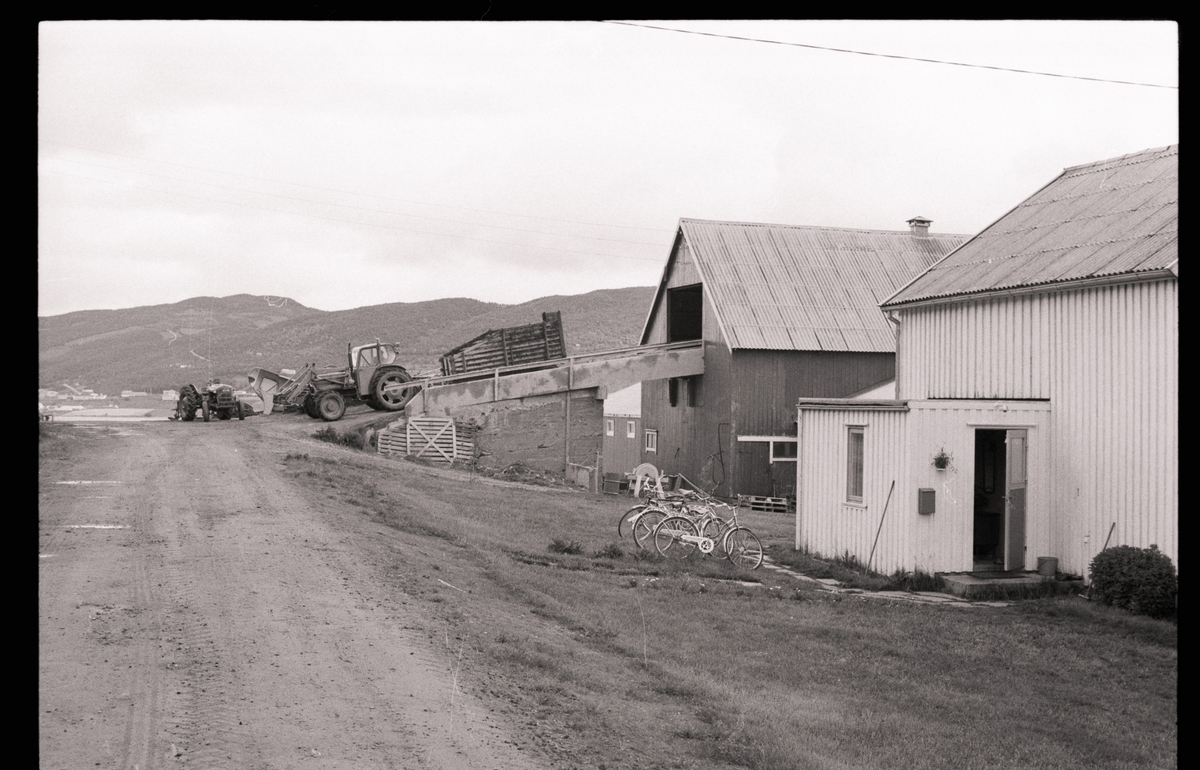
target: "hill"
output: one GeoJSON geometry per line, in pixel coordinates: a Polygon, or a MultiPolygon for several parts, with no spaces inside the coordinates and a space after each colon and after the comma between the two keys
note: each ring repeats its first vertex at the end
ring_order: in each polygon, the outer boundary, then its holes
{"type": "Polygon", "coordinates": [[[517,305],[505,305],[458,297],[417,303],[394,303],[337,311],[320,311],[287,299],[240,295],[221,298],[199,297],[172,304],[116,310],[83,311],[39,318],[39,387],[60,389],[63,382],[77,383],[114,396],[124,389],[155,392],[189,383],[200,385],[212,375],[241,387],[250,368],[260,366],[276,371],[309,363],[344,366],[347,346],[380,340],[398,342],[407,355],[406,365],[414,373],[436,373],[439,355],[487,330],[538,322],[543,312],[561,310],[568,351],[573,354],[636,345],[654,293],[654,287],[632,287],[571,296],[544,297],[517,305]]]}

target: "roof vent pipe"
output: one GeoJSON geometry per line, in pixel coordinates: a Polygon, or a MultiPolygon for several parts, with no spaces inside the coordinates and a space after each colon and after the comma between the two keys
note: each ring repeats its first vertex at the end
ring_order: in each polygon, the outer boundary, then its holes
{"type": "Polygon", "coordinates": [[[933,221],[920,216],[907,220],[907,222],[910,227],[911,233],[918,236],[928,236],[929,226],[933,221]]]}

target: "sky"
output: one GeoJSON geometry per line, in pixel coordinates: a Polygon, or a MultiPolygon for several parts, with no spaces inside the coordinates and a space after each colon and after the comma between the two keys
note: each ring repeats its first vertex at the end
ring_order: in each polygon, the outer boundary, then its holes
{"type": "Polygon", "coordinates": [[[258,295],[273,303],[284,297],[322,311],[459,296],[514,305],[541,297],[658,284],[680,218],[905,231],[912,216],[930,218],[933,232],[975,234],[1069,167],[1178,142],[1178,27],[1172,22],[690,21],[614,22],[389,22],[65,21],[40,24],[38,54],[38,316],[171,303],[198,296],[258,295]]]}

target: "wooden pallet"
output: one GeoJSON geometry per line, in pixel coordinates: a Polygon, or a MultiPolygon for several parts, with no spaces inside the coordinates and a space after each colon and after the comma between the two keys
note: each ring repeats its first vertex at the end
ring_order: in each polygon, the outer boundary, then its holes
{"type": "Polygon", "coordinates": [[[788,498],[782,498],[746,495],[738,495],[738,506],[748,508],[754,511],[785,513],[790,513],[794,511],[794,501],[788,498]]]}

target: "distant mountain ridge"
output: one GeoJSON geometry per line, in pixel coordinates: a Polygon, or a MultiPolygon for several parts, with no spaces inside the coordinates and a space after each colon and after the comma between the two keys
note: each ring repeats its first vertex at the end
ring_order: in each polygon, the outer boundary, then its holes
{"type": "Polygon", "coordinates": [[[654,287],[630,287],[570,296],[549,296],[512,306],[463,298],[377,305],[339,311],[321,311],[285,298],[242,294],[225,297],[197,297],[177,303],[116,310],[89,310],[38,318],[39,356],[39,387],[61,390],[64,382],[76,383],[113,396],[126,389],[156,392],[190,383],[200,386],[210,375],[243,386],[247,370],[258,365],[274,371],[310,364],[345,365],[347,344],[357,345],[380,340],[399,343],[406,356],[405,365],[414,373],[437,373],[439,355],[487,330],[539,322],[543,312],[561,311],[568,352],[574,354],[636,345],[655,291],[654,287]]]}

